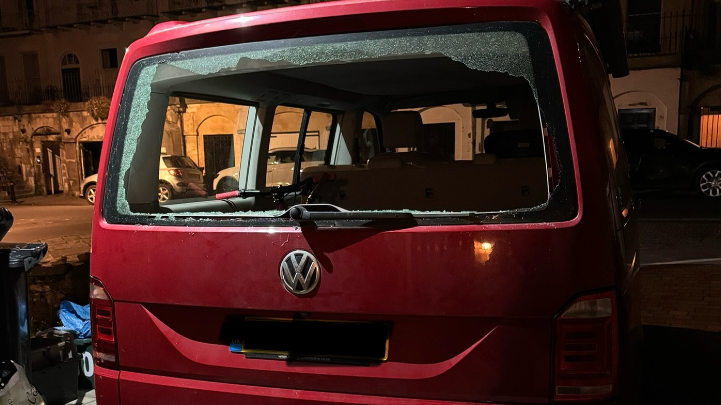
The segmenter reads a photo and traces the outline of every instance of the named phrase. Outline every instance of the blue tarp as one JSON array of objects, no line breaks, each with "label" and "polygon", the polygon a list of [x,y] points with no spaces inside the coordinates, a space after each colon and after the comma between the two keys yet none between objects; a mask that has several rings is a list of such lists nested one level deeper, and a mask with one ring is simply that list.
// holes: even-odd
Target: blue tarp
[{"label": "blue tarp", "polygon": [[59,316],[64,328],[71,330],[74,332],[77,338],[89,338],[91,334],[90,323],[90,309],[89,305],[82,306],[69,301],[61,301],[59,308]]}]

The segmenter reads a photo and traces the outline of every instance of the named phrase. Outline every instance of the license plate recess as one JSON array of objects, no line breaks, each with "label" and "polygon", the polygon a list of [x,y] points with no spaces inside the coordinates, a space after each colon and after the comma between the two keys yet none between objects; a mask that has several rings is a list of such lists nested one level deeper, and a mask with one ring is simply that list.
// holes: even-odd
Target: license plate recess
[{"label": "license plate recess", "polygon": [[248,357],[255,357],[275,359],[321,361],[333,362],[345,360],[359,360],[365,362],[378,362],[387,360],[390,327],[387,323],[377,322],[310,320],[247,317],[243,322],[241,329],[241,352]]}]

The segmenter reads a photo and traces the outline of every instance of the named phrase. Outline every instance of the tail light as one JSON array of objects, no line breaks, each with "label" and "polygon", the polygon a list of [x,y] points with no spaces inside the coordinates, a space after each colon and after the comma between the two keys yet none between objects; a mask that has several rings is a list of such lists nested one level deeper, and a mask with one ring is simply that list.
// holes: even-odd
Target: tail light
[{"label": "tail light", "polygon": [[100,281],[91,277],[90,287],[91,323],[92,327],[93,357],[98,365],[109,368],[113,368],[117,367],[117,347],[114,328],[115,323],[113,301]]},{"label": "tail light", "polygon": [[168,173],[173,176],[176,177],[182,177],[182,173],[181,169],[168,169]]},{"label": "tail light", "polygon": [[555,401],[596,401],[614,396],[617,390],[618,344],[618,333],[616,300],[614,291],[579,297],[556,319],[555,354],[555,364],[553,388]]}]

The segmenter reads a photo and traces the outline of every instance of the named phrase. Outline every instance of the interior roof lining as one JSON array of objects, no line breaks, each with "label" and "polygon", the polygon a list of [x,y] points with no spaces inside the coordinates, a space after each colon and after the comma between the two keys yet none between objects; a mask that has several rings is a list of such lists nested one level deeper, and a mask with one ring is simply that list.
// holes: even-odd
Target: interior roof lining
[{"label": "interior roof lining", "polygon": [[327,64],[230,75],[226,74],[207,76],[184,77],[185,82],[174,79],[156,81],[153,87],[171,94],[195,94],[231,100],[241,100],[245,103],[293,104],[311,106],[322,104],[331,109],[343,110],[385,105],[400,108],[409,106],[409,101],[413,100],[421,106],[430,103],[424,99],[433,98],[437,103],[439,95],[450,101],[476,103],[502,100],[505,89],[512,87],[529,86],[526,80],[506,73],[477,71],[447,58],[423,58],[418,60],[405,59],[355,63]]}]

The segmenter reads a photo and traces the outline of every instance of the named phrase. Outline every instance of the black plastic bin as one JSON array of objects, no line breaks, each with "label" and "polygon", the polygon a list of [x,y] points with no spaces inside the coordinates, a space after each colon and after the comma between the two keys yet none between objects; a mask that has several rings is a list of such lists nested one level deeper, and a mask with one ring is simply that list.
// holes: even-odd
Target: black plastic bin
[{"label": "black plastic bin", "polygon": [[35,387],[43,396],[47,404],[64,404],[77,399],[78,385],[79,355],[71,333],[54,330],[49,330],[31,339],[32,382]]},{"label": "black plastic bin", "polygon": [[[42,259],[47,251],[47,245],[43,243],[0,243],[0,360],[12,360],[24,367],[30,379],[30,348],[28,330],[27,299],[27,272]],[[5,235],[12,225],[12,215],[4,208],[0,207],[0,240]]]},{"label": "black plastic bin", "polygon": [[80,364],[80,369],[78,377],[78,384],[79,388],[88,389],[94,389],[94,361],[92,355],[92,340],[89,338],[79,338],[72,341],[77,347]]}]

